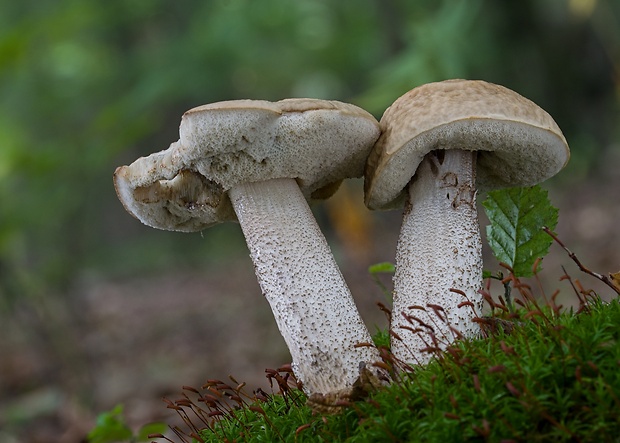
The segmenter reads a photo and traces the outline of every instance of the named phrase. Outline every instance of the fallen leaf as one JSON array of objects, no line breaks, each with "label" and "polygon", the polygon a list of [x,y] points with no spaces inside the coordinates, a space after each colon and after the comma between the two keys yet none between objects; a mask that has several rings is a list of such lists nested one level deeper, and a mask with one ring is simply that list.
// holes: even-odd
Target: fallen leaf
[{"label": "fallen leaf", "polygon": [[619,290],[620,290],[620,271],[615,273],[610,273],[609,276],[613,285]]}]

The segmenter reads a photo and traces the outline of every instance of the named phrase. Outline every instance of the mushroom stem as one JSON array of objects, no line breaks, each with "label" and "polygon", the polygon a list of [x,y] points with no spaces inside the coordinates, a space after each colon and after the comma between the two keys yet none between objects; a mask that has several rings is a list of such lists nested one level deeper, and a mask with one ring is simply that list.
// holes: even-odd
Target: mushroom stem
[{"label": "mushroom stem", "polygon": [[[391,328],[402,340],[393,339],[392,348],[393,355],[402,361],[426,364],[433,354],[421,350],[429,347],[442,349],[459,337],[471,338],[479,334],[479,327],[471,320],[479,313],[482,306],[482,297],[479,293],[482,281],[482,269],[481,240],[477,216],[475,196],[475,178],[476,156],[474,152],[459,150],[433,151],[425,156],[408,188],[409,198],[405,208],[402,227],[397,247],[392,322]],[[473,306],[458,306],[465,301],[472,302]],[[434,309],[428,305],[439,305],[443,310]],[[464,297],[450,289],[462,290]],[[421,329],[417,334],[406,328]]]},{"label": "mushroom stem", "polygon": [[352,297],[325,239],[295,179],[274,179],[266,181],[235,185],[228,193],[245,237],[260,286],[271,307],[279,329],[291,353],[294,373],[303,382],[306,393],[328,393],[352,386],[359,375],[359,362],[369,363],[380,360],[375,347],[354,347],[359,343],[373,341],[359,314]]}]

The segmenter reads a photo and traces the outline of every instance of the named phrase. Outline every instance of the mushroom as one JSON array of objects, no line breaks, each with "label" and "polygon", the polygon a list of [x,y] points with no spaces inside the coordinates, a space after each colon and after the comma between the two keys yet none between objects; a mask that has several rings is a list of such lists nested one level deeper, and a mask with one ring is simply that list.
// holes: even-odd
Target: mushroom
[{"label": "mushroom", "polygon": [[397,99],[380,119],[382,134],[369,156],[365,173],[365,203],[371,209],[392,209],[404,206],[403,222],[397,246],[391,329],[401,338],[392,341],[392,351],[399,360],[424,364],[431,358],[428,349],[443,349],[458,337],[473,338],[480,332],[473,319],[481,310],[482,260],[480,234],[476,208],[477,191],[516,186],[530,186],[551,177],[564,167],[569,158],[568,145],[561,131],[550,115],[528,99],[507,88],[482,81],[448,80],[417,87]]},{"label": "mushroom", "polygon": [[169,149],[140,158],[130,165],[117,168],[114,177],[116,191],[126,210],[146,225],[160,229],[189,232],[202,230],[220,222],[238,220],[246,240],[259,284],[271,307],[280,331],[291,353],[294,372],[308,393],[328,393],[352,386],[359,375],[359,365],[379,360],[378,350],[369,346],[355,346],[361,343],[370,343],[372,339],[359,314],[350,292],[306,201],[329,198],[344,178],[362,176],[367,155],[380,134],[378,122],[373,116],[356,106],[340,102],[311,99],[288,99],[277,102],[242,100],[213,103],[189,110],[183,116],[180,127],[180,140],[172,144]]}]

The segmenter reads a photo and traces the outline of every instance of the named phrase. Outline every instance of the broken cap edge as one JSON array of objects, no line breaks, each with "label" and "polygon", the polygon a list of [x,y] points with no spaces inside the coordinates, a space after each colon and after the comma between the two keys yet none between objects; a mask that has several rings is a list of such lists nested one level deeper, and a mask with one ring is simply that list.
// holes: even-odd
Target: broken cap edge
[{"label": "broken cap edge", "polygon": [[132,185],[130,166],[122,166],[117,168],[114,174],[114,184],[117,195],[123,206],[128,213],[147,226],[164,230],[186,232],[197,232],[224,221],[236,221],[236,217],[228,199],[222,191],[217,192],[204,192],[210,187],[204,183],[204,177],[191,171],[182,170],[171,180],[155,180],[144,186]]}]

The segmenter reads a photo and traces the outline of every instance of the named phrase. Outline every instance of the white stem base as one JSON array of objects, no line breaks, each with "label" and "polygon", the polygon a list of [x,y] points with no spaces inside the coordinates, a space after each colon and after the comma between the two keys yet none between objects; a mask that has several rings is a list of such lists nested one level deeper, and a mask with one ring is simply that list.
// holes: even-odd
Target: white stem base
[{"label": "white stem base", "polygon": [[[428,154],[420,165],[409,187],[409,202],[405,210],[401,232],[398,243],[394,281],[394,298],[391,329],[403,339],[392,339],[392,353],[399,359],[409,363],[426,364],[433,354],[421,350],[430,347],[444,349],[461,334],[466,338],[474,337],[480,333],[479,326],[471,320],[481,313],[483,298],[478,292],[482,285],[482,248],[475,201],[475,152],[456,150],[448,150]],[[429,304],[441,306],[445,311],[439,311],[442,319],[430,308]],[[471,301],[474,306],[457,306],[464,301]],[[465,292],[465,297],[449,290],[455,289]],[[421,329],[418,334],[406,328]],[[432,328],[425,327],[414,317]]]},{"label": "white stem base", "polygon": [[360,362],[369,363],[380,360],[376,348],[353,346],[362,342],[372,343],[372,339],[359,314],[350,292],[310,209],[294,179],[276,179],[262,182],[237,185],[228,192],[247,242],[261,289],[270,304],[280,331],[291,353],[294,373],[303,382],[306,393],[327,393],[350,387],[358,377]]}]

